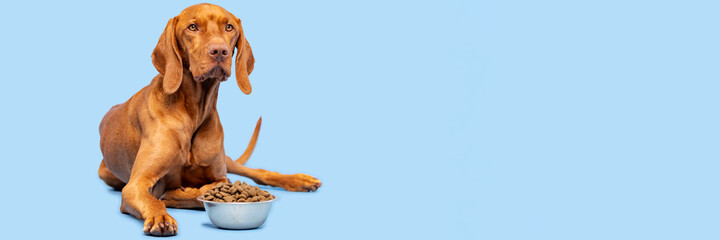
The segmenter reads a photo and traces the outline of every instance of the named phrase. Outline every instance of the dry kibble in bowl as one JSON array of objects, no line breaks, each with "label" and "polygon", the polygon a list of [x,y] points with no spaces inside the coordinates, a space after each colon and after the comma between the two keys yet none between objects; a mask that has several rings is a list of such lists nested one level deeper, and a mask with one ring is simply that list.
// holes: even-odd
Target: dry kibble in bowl
[{"label": "dry kibble in bowl", "polygon": [[266,191],[259,189],[258,187],[249,185],[244,182],[237,181],[234,183],[227,182],[223,183],[219,183],[211,189],[205,192],[201,199],[205,200],[219,202],[258,202],[271,200],[275,198],[273,195]]}]

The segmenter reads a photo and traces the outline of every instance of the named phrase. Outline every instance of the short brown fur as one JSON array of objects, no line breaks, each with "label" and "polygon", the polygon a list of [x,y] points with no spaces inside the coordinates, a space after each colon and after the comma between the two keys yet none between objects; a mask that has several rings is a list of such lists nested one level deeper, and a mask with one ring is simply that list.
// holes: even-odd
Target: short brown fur
[{"label": "short brown fur", "polygon": [[219,182],[228,182],[227,172],[251,178],[259,184],[281,187],[289,191],[316,191],[322,183],[312,176],[301,174],[286,175],[261,169],[254,169],[243,166],[255,147],[262,119],[258,120],[254,133],[244,154],[234,161],[225,154],[223,141],[224,137],[216,106],[219,83],[229,78],[234,48],[238,48],[235,59],[236,69],[236,79],[242,92],[249,95],[252,89],[248,77],[252,71],[255,61],[249,44],[242,30],[239,19],[219,6],[208,4],[199,4],[187,8],[169,21],[152,55],[153,63],[159,73],[150,84],[131,97],[127,102],[112,107],[100,123],[101,147],[103,157],[98,172],[101,179],[110,186],[122,192],[121,211],[144,220],[143,231],[149,235],[164,236],[177,234],[177,222],[166,212],[166,207],[183,208],[203,208],[202,203],[195,199]]}]

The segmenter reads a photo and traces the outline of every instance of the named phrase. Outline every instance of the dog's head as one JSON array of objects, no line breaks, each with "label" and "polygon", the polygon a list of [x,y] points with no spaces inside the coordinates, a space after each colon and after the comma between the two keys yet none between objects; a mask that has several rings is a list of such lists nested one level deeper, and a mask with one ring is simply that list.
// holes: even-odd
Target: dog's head
[{"label": "dog's head", "polygon": [[250,45],[246,39],[241,26],[240,20],[224,9],[218,6],[210,4],[197,4],[185,9],[177,16],[169,20],[152,54],[152,60],[155,67],[163,77],[163,88],[165,93],[171,94],[177,91],[182,81],[183,71],[187,69],[195,81],[201,82],[213,77],[224,82],[230,75],[234,47],[238,50],[235,58],[236,70],[236,80],[242,92],[249,95],[252,90],[248,76],[253,71],[254,59]]}]

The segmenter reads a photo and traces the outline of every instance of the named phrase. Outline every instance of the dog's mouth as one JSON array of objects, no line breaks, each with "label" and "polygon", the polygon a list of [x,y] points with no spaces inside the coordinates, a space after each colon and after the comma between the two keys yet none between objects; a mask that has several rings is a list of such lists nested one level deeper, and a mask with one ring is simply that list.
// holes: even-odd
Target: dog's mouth
[{"label": "dog's mouth", "polygon": [[223,67],[219,65],[215,65],[203,74],[194,77],[194,81],[202,82],[208,79],[215,78],[213,79],[218,79],[221,81],[226,81],[229,76],[229,71],[227,70]]}]

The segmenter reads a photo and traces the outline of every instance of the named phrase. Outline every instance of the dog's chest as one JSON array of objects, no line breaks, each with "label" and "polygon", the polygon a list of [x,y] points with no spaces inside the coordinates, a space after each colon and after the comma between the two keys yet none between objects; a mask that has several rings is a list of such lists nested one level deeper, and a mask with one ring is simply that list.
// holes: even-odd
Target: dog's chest
[{"label": "dog's chest", "polygon": [[187,187],[197,187],[226,177],[226,173],[224,145],[223,140],[224,136],[222,130],[217,114],[211,114],[209,118],[201,124],[198,128],[192,135],[193,136],[188,147],[189,151],[183,162],[183,166],[180,174],[182,181],[182,186]]},{"label": "dog's chest", "polygon": [[224,134],[223,134],[222,129],[216,115],[214,113],[208,120],[201,124],[193,134],[189,145],[189,153],[184,164],[185,167],[208,167],[220,163],[224,164],[224,156],[225,158],[223,143]]},{"label": "dog's chest", "polygon": [[181,179],[183,187],[198,187],[226,176],[226,169],[224,159],[224,155],[220,157],[221,153],[211,157],[194,154],[191,152],[188,160],[181,170]]}]

